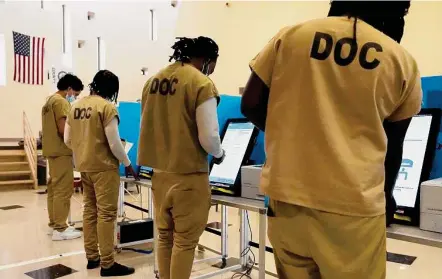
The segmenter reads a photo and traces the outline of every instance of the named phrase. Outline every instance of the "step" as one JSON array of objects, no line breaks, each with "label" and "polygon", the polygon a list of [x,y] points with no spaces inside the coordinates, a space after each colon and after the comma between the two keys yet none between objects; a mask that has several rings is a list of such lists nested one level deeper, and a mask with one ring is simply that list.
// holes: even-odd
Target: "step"
[{"label": "step", "polygon": [[1,150],[0,153],[0,157],[4,157],[19,156],[25,156],[25,152],[22,148],[21,150]]},{"label": "step", "polygon": [[27,185],[34,184],[34,181],[32,180],[9,180],[7,181],[0,181],[0,186],[5,186],[10,185],[8,186],[19,185]]},{"label": "step", "polygon": [[24,150],[0,150],[0,162],[21,162],[26,160],[26,154]]},{"label": "step", "polygon": [[29,170],[23,170],[21,171],[0,171],[0,177],[11,176],[15,176],[30,175],[31,173],[31,171]]},{"label": "step", "polygon": [[21,161],[23,162],[0,162],[0,172],[3,171],[14,171],[25,170],[29,170],[29,166],[27,162],[25,161]]}]

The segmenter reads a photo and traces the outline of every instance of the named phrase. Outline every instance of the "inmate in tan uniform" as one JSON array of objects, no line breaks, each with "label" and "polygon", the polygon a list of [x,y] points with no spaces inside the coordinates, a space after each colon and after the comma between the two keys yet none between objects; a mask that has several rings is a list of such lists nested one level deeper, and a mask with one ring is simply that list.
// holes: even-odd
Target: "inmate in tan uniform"
[{"label": "inmate in tan uniform", "polygon": [[269,211],[269,237],[275,249],[275,257],[280,278],[371,279],[385,278],[386,261],[384,177],[384,162],[386,151],[386,137],[383,127],[383,120],[397,121],[409,118],[419,112],[422,100],[420,78],[415,60],[396,42],[361,20],[357,24],[357,46],[353,40],[353,20],[345,17],[329,17],[286,28],[279,32],[250,64],[253,70],[270,89],[265,138],[267,160],[262,173],[261,188],[271,199]]},{"label": "inmate in tan uniform", "polygon": [[194,250],[206,226],[210,204],[210,190],[209,186],[207,154],[199,143],[196,119],[196,108],[209,99],[214,97],[218,98],[218,93],[212,81],[191,65],[178,62],[165,68],[147,82],[143,90],[141,130],[140,135],[138,157],[138,164],[155,168],[152,180],[155,211],[155,220],[159,233],[158,247],[157,251],[160,275],[161,279],[186,279],[190,277],[194,254]]},{"label": "inmate in tan uniform", "polygon": [[50,178],[48,182],[48,194],[47,201],[49,220],[49,227],[61,232],[68,227],[66,222],[70,209],[70,202],[73,192],[73,171],[72,152],[65,144],[62,137],[59,133],[57,124],[59,120],[67,117],[70,109],[70,105],[68,101],[59,94],[54,94],[48,98],[42,109],[42,121],[43,137],[42,141],[43,151],[43,155],[48,159],[49,174]]},{"label": "inmate in tan uniform", "polygon": [[105,134],[105,126],[110,123],[113,118],[118,116],[115,106],[101,97],[93,95],[82,99],[74,104],[68,118],[68,122],[71,128],[71,142],[76,168],[81,174],[84,191],[84,202],[83,225],[85,248],[87,259],[94,261],[99,259],[101,254],[101,266],[106,269],[111,267],[114,263],[114,233],[117,210],[120,177],[118,170],[119,164],[118,160],[112,153]]}]

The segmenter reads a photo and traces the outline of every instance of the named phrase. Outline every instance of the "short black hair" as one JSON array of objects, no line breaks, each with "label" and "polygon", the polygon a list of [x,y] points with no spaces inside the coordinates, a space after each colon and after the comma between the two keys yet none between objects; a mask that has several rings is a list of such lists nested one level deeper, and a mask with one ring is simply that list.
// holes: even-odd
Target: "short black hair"
[{"label": "short black hair", "polygon": [[95,76],[92,82],[89,86],[91,91],[100,96],[112,102],[117,102],[119,89],[119,78],[115,74],[108,70],[100,70]]},{"label": "short black hair", "polygon": [[187,63],[190,62],[191,58],[202,58],[206,60],[212,61],[216,61],[219,55],[219,48],[215,41],[210,38],[201,36],[196,38],[179,37],[177,42],[171,48],[175,50],[169,61],[173,60]]},{"label": "short black hair", "polygon": [[77,91],[82,91],[84,88],[84,86],[82,82],[77,76],[70,74],[66,74],[61,78],[60,78],[57,84],[57,89],[61,91],[67,90],[68,88],[72,88],[72,90]]},{"label": "short black hair", "polygon": [[404,18],[408,13],[411,1],[346,1],[332,0],[328,16],[346,16],[355,18],[354,31],[356,39],[356,23],[358,18],[366,22],[398,42],[400,42],[403,35],[405,22]]}]

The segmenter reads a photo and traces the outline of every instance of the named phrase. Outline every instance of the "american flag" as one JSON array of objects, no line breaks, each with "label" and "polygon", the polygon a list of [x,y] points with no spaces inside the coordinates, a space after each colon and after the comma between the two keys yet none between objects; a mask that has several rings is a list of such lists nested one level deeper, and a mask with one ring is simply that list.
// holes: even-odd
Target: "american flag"
[{"label": "american flag", "polygon": [[13,32],[14,46],[14,81],[27,84],[41,85],[43,84],[44,54],[44,50],[45,38],[33,37],[16,32]]}]

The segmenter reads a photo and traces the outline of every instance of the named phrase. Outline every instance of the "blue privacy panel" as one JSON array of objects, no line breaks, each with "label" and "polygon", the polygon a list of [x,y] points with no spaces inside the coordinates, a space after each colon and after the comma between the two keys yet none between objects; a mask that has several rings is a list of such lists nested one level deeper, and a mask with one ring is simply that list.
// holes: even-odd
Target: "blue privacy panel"
[{"label": "blue privacy panel", "polygon": [[[423,101],[423,108],[437,108],[442,109],[442,76],[433,76],[429,77],[422,77]],[[441,148],[442,138],[441,127],[440,129],[438,139],[433,166],[430,177],[432,179],[442,177],[442,152]]]},{"label": "blue privacy panel", "polygon": [[424,77],[422,78],[423,100],[423,107],[426,108],[441,108],[442,110],[442,76],[433,76],[431,77]]},{"label": "blue privacy panel", "polygon": [[[119,105],[118,110],[120,117],[120,122],[119,129],[120,137],[128,142],[133,143],[132,147],[128,155],[134,167],[137,161],[137,154],[138,146],[139,130],[140,124],[141,108],[140,103],[132,102],[120,102]],[[120,175],[124,175],[124,168],[121,164],[120,169]]]},{"label": "blue privacy panel", "polygon": [[[120,102],[118,109],[121,121],[119,127],[120,137],[134,144],[129,153],[129,158],[135,167],[137,160],[137,155],[139,134],[141,107],[140,103],[130,102]],[[221,130],[223,129],[228,119],[233,118],[244,118],[240,111],[241,97],[223,95],[219,106],[218,107],[218,111],[219,125]],[[257,143],[251,156],[251,159],[257,164],[261,164],[265,162],[264,149],[264,138],[263,133],[260,133],[258,137]],[[124,167],[120,165],[120,175],[124,175]]]},{"label": "blue privacy panel", "polygon": [[[246,118],[241,113],[240,109],[241,97],[235,96],[221,95],[221,101],[218,107],[218,116],[220,131],[222,131],[228,119],[235,118]],[[255,146],[250,159],[254,161],[254,164],[263,164],[265,160],[264,145],[264,135],[261,131],[258,136],[256,146]]]}]

